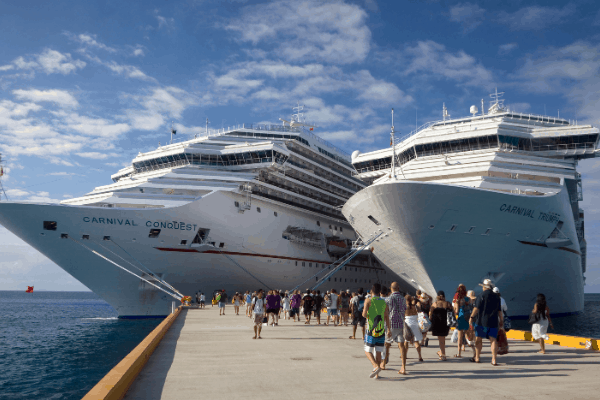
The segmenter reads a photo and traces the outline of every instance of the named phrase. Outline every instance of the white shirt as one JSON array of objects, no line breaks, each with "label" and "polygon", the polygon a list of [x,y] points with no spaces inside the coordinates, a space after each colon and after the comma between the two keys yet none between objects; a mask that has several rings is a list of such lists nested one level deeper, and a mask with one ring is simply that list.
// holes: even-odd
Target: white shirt
[{"label": "white shirt", "polygon": [[252,302],[252,303],[254,307],[254,313],[257,314],[263,314],[264,312],[264,299],[255,298]]},{"label": "white shirt", "polygon": [[505,301],[501,296],[500,300],[501,298],[501,310],[505,312],[507,312],[507,306]]},{"label": "white shirt", "polygon": [[205,295],[200,295],[200,301],[205,301]]},{"label": "white shirt", "polygon": [[330,309],[337,309],[337,303],[338,295],[334,293],[331,293],[330,296],[331,302]]}]

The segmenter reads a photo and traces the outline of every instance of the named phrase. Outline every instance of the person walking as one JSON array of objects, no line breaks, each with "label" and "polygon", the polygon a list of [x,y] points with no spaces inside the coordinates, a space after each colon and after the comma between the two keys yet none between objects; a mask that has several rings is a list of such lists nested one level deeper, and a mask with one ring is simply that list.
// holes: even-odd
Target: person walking
[{"label": "person walking", "polygon": [[200,308],[205,308],[205,297],[204,293],[201,293],[200,296]]},{"label": "person walking", "polygon": [[348,326],[349,314],[350,300],[349,295],[345,292],[341,292],[341,293],[338,298],[338,306],[340,313],[340,326],[343,322],[344,326]]},{"label": "person walking", "polygon": [[252,316],[252,311],[253,313],[252,306],[252,296],[249,291],[247,291],[245,292],[246,312],[246,317],[247,315],[250,319]]},{"label": "person walking", "polygon": [[273,290],[269,290],[265,299],[266,303],[267,325],[269,325],[269,317],[271,320],[271,326],[275,326],[277,321],[278,312],[277,297],[278,297]]},{"label": "person walking", "polygon": [[239,311],[240,305],[241,300],[239,292],[236,292],[232,300],[233,300],[234,310],[235,315],[239,315]]},{"label": "person walking", "polygon": [[335,289],[332,289],[330,294],[329,295],[329,299],[330,301],[328,307],[328,314],[327,321],[325,325],[329,325],[330,316],[335,327],[337,325],[339,321],[338,312],[338,296]]},{"label": "person walking", "polygon": [[[429,315],[431,307],[431,298],[425,293],[421,293],[418,296],[418,300],[419,302],[417,306],[418,311],[428,318],[429,318]],[[422,333],[422,337],[421,346],[428,347],[429,340],[427,337],[428,330]]]},{"label": "person walking", "polygon": [[401,368],[398,372],[398,374],[407,375],[406,368],[406,357],[407,349],[404,345],[405,340],[403,335],[405,314],[407,308],[405,299],[401,294],[399,290],[399,285],[396,281],[391,284],[391,294],[386,298],[386,302],[389,315],[389,319],[390,323],[389,328],[389,335],[386,335],[385,350],[385,355],[382,367],[383,370],[389,361],[389,356],[392,343],[397,343],[401,354]]},{"label": "person walking", "polygon": [[297,291],[294,291],[291,299],[291,310],[292,316],[294,321],[296,321],[296,317],[298,318],[297,321],[300,322],[300,306],[302,298],[299,290],[295,290]]},{"label": "person walking", "polygon": [[366,335],[364,339],[365,346],[364,347],[365,353],[374,368],[370,374],[370,378],[379,379],[379,374],[381,370],[382,360],[382,353],[384,349],[386,333],[391,334],[391,332],[386,332],[385,327],[390,327],[389,313],[386,302],[380,296],[381,286],[378,282],[372,285],[371,293],[372,297],[365,301],[363,312],[363,317],[367,319],[368,326]]},{"label": "person walking", "polygon": [[497,357],[498,347],[497,338],[499,321],[501,326],[503,325],[503,317],[500,312],[501,306],[500,297],[495,293],[493,293],[493,285],[490,279],[486,279],[479,285],[483,287],[483,292],[476,298],[470,321],[474,322],[474,327],[476,339],[476,347],[475,356],[470,359],[471,362],[479,363],[483,344],[483,338],[487,338],[491,343],[492,360],[491,363],[493,366],[497,366]]},{"label": "person walking", "polygon": [[[506,331],[504,325],[499,325],[498,335],[497,339],[498,343],[498,355],[503,355],[508,354],[509,350],[509,344],[507,338]],[[505,301],[501,295],[500,290],[497,286],[493,288],[493,292],[497,294],[500,298],[501,304],[501,312],[505,322],[507,319],[507,306]]]},{"label": "person walking", "polygon": [[290,299],[289,294],[287,291],[282,298],[282,302],[284,318],[286,320],[290,318],[290,309],[291,311],[290,303]]},{"label": "person walking", "polygon": [[470,310],[468,306],[469,302],[465,285],[460,284],[453,300],[453,306],[454,314],[457,315],[457,325],[456,329],[458,332],[458,350],[454,357],[458,358],[462,357],[463,342],[465,339],[465,335],[469,328]]},{"label": "person walking", "polygon": [[312,313],[313,315],[313,298],[310,289],[307,289],[302,301],[303,310],[305,318],[305,324],[310,324],[311,316]]},{"label": "person walking", "polygon": [[422,340],[422,335],[418,323],[418,315],[417,300],[412,296],[407,294],[405,297],[406,302],[405,323],[405,342],[404,344],[407,354],[409,343],[413,342],[418,354],[420,362],[423,362],[420,343]]},{"label": "person walking", "polygon": [[432,304],[429,316],[432,324],[430,329],[433,336],[437,336],[438,338],[440,350],[436,353],[441,361],[446,361],[447,359],[445,352],[445,341],[450,329],[447,322],[448,311],[453,312],[451,304],[446,301],[444,291],[438,291],[436,301]]},{"label": "person walking", "polygon": [[362,286],[358,291],[357,295],[352,299],[351,304],[351,310],[353,319],[352,322],[352,336],[349,337],[349,339],[355,339],[357,327],[360,325],[362,329],[362,337],[364,341],[365,335],[365,328],[366,320],[363,316],[364,305],[366,300]]},{"label": "person walking", "polygon": [[262,327],[263,320],[265,313],[265,302],[263,298],[263,294],[262,290],[258,291],[258,292],[256,297],[252,300],[251,304],[253,309],[254,315],[254,331],[255,335],[254,335],[253,339],[262,339],[260,335]]},{"label": "person walking", "polygon": [[547,334],[548,326],[554,329],[552,321],[550,317],[550,310],[547,305],[545,295],[540,293],[537,296],[536,302],[532,311],[532,316],[530,317],[530,321],[534,320],[531,331],[534,340],[538,341],[540,345],[540,351],[537,353],[546,354],[545,349],[545,340],[550,340]]},{"label": "person walking", "polygon": [[323,299],[320,293],[320,289],[312,292],[313,302],[313,313],[318,325],[320,325],[320,319],[321,311],[323,303]]}]

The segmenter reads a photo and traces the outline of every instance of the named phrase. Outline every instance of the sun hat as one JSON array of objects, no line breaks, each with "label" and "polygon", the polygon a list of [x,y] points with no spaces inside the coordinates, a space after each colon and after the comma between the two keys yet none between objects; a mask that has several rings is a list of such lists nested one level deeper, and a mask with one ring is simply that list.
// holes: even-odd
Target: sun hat
[{"label": "sun hat", "polygon": [[467,293],[467,297],[469,297],[471,299],[475,299],[476,297],[475,292],[473,290],[469,290]]},{"label": "sun hat", "polygon": [[429,298],[427,294],[423,293],[420,295],[420,299],[424,301],[427,301]]},{"label": "sun hat", "polygon": [[492,283],[490,279],[484,279],[483,283],[479,283],[480,286],[490,288],[488,289],[493,289],[494,285]]},{"label": "sun hat", "polygon": [[498,287],[494,287],[493,292],[496,293],[500,293],[500,291]]}]

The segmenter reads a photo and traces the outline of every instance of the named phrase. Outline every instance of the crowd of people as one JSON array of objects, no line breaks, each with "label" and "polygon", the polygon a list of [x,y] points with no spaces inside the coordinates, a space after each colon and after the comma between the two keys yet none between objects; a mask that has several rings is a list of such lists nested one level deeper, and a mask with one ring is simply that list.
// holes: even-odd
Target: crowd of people
[{"label": "crowd of people", "polygon": [[[356,331],[360,325],[366,355],[373,367],[369,377],[378,379],[381,371],[386,369],[393,343],[397,343],[401,359],[399,374],[407,375],[406,360],[409,347],[414,347],[417,352],[419,362],[423,362],[421,349],[429,345],[428,333],[438,339],[439,349],[437,353],[440,361],[448,361],[446,341],[451,328],[455,328],[450,342],[457,344],[456,354],[452,358],[462,358],[465,351],[470,350],[472,354],[468,361],[480,364],[484,338],[491,342],[491,364],[498,367],[497,356],[507,354],[509,349],[506,333],[510,328],[507,306],[499,290],[488,278],[480,284],[482,291],[477,297],[474,290],[467,290],[464,284],[459,285],[452,299],[448,301],[443,291],[438,291],[435,298],[418,291],[413,295],[400,292],[399,284],[395,282],[388,288],[375,283],[368,294],[361,287],[355,292],[332,289],[323,293],[319,290],[294,291],[260,290],[242,293],[236,292],[231,299],[235,314],[239,315],[239,306],[245,306],[247,317],[253,319],[254,329],[253,339],[261,339],[262,326],[278,326],[280,318],[309,325],[313,322],[321,326],[321,315],[325,312],[327,317],[322,325],[345,326],[351,325],[352,333],[348,339],[356,339]],[[549,309],[543,294],[539,294],[529,320],[532,325],[532,336],[540,345],[540,353],[545,354],[545,343],[548,327],[553,327]],[[228,296],[223,289],[214,293],[212,303],[219,306],[220,315],[225,315],[225,306]],[[198,303],[204,308],[204,294],[199,292],[196,297]]]}]

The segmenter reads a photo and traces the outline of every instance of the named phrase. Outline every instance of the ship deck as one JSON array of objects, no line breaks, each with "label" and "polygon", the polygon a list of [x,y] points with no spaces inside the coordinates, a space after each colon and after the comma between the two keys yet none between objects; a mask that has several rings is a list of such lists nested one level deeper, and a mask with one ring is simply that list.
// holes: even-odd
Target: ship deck
[{"label": "ship deck", "polygon": [[489,342],[485,341],[481,364],[469,363],[470,351],[461,359],[451,358],[456,351],[456,345],[450,344],[446,352],[449,357],[447,362],[438,361],[438,340],[432,337],[427,348],[423,349],[424,362],[418,363],[416,349],[409,348],[407,364],[407,377],[397,374],[400,367],[399,350],[393,346],[387,370],[381,372],[379,380],[368,379],[371,367],[365,356],[361,339],[349,340],[350,327],[319,326],[281,320],[279,326],[262,328],[263,340],[253,340],[252,321],[243,315],[243,307],[239,316],[233,315],[233,307],[227,307],[227,316],[219,316],[216,307],[205,309],[186,309],[182,310],[126,394],[124,399],[229,398],[251,395],[266,399],[279,399],[283,397],[291,399],[320,398],[327,396],[350,398],[396,398],[401,394],[406,398],[432,398],[462,396],[469,393],[488,398],[503,398],[526,399],[543,397],[554,398],[597,398],[596,378],[599,353],[547,344],[547,355],[536,354],[540,347],[537,343],[510,340],[510,354],[497,357],[500,367],[491,366]]}]

